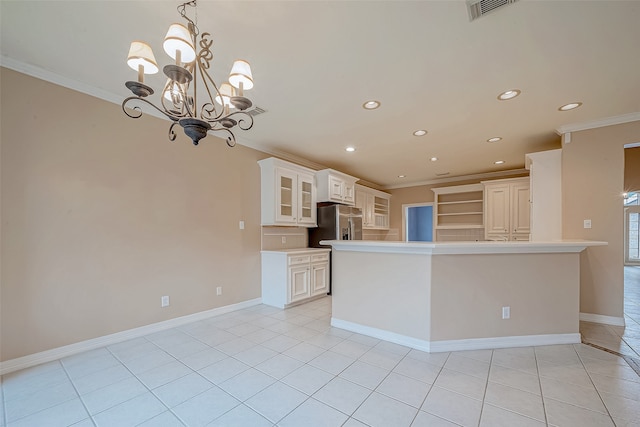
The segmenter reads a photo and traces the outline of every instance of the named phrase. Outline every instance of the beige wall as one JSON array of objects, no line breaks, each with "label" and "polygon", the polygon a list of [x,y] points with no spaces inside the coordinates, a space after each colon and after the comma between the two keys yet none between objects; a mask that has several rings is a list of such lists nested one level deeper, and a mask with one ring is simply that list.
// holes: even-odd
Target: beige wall
[{"label": "beige wall", "polygon": [[631,148],[625,149],[624,182],[624,191],[640,191],[640,147]]},{"label": "beige wall", "polygon": [[[364,247],[362,252],[347,250],[334,250],[332,257],[334,269],[332,292],[333,296],[333,319],[397,334],[414,339],[432,342],[484,338],[517,337],[532,335],[548,335],[579,334],[579,253],[555,253],[473,254],[438,255],[388,252],[364,252],[370,248]],[[501,318],[503,306],[510,306],[512,316],[507,321]]]},{"label": "beige wall", "polygon": [[[622,195],[624,188],[624,145],[640,142],[640,121],[630,123],[571,133],[571,143],[563,145],[562,168],[563,218],[563,239],[583,239],[607,241],[609,245],[605,247],[595,247],[587,249],[581,256],[581,292],[580,311],[586,313],[623,318],[623,209]],[[583,229],[583,219],[592,219],[592,229]]]},{"label": "beige wall", "polygon": [[[229,149],[222,140],[209,136],[195,148],[180,130],[177,142],[167,141],[168,122],[149,116],[136,120],[126,118],[120,106],[1,68],[1,221],[1,360],[7,360],[152,323],[260,297],[260,175],[257,161],[268,155],[242,146]],[[166,294],[172,299],[170,308],[160,308],[160,298]],[[223,296],[216,296],[215,287],[223,286]],[[245,230],[239,230],[238,221],[245,220]]]},{"label": "beige wall", "polygon": [[[456,255],[433,256],[431,293],[432,307],[431,337],[433,341],[443,340],[534,335],[573,334],[579,331],[578,304],[579,282],[579,254],[573,253],[534,254]],[[510,306],[510,319],[502,320],[501,315],[503,306]]]}]

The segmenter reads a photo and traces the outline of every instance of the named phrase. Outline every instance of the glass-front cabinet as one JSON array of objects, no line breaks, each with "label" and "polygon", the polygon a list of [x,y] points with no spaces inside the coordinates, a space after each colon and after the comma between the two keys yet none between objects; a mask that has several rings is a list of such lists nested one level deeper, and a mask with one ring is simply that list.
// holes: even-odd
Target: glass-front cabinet
[{"label": "glass-front cabinet", "polygon": [[261,169],[261,225],[301,226],[316,227],[316,188],[314,171],[276,158],[268,158],[258,162]]}]

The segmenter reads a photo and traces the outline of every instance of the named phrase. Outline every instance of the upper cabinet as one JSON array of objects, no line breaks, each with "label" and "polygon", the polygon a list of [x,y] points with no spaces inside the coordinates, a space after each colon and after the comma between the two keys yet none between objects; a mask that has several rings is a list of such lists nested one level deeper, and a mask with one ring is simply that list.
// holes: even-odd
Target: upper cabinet
[{"label": "upper cabinet", "polygon": [[316,219],[316,187],[314,175],[314,171],[276,158],[268,158],[258,162],[261,169],[261,225],[296,226],[313,227],[317,226]]},{"label": "upper cabinet", "polygon": [[355,187],[355,206],[361,209],[363,214],[363,229],[373,229],[388,230],[390,218],[389,214],[390,210],[390,201],[391,195],[387,193],[356,184]]},{"label": "upper cabinet", "polygon": [[526,156],[526,168],[530,170],[531,212],[531,241],[549,241],[562,239],[562,190],[561,149],[552,150],[528,154]]},{"label": "upper cabinet", "polygon": [[334,202],[352,206],[355,206],[355,182],[359,179],[331,169],[325,169],[316,172],[318,201],[321,202]]},{"label": "upper cabinet", "polygon": [[522,178],[488,181],[484,181],[484,209],[485,239],[490,240],[529,240],[530,226],[530,188],[529,177]]}]

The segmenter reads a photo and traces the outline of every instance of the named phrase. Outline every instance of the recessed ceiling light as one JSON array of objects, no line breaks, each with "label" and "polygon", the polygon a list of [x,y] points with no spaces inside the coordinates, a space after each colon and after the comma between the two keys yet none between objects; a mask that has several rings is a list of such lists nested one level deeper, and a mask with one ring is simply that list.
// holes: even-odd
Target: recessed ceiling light
[{"label": "recessed ceiling light", "polygon": [[580,102],[573,102],[575,103],[570,103],[562,106],[557,109],[560,111],[568,111],[579,107],[583,104]]},{"label": "recessed ceiling light", "polygon": [[499,161],[495,161],[494,164],[498,165],[503,164],[506,162],[503,160],[497,160]]},{"label": "recessed ceiling light", "polygon": [[369,110],[378,109],[376,108],[380,107],[380,102],[375,100],[372,100],[368,101],[363,104],[363,108]]},{"label": "recessed ceiling light", "polygon": [[514,98],[518,96],[521,92],[521,91],[517,89],[513,89],[504,92],[498,95],[497,99],[502,100],[509,100]]},{"label": "recessed ceiling light", "polygon": [[404,178],[407,176],[405,175],[398,175],[398,178]]},{"label": "recessed ceiling light", "polygon": [[497,142],[503,139],[500,137],[492,137],[487,140],[487,142],[492,143]]},{"label": "recessed ceiling light", "polygon": [[356,150],[356,148],[351,146],[347,147],[344,149],[348,152],[355,152]]},{"label": "recessed ceiling light", "polygon": [[429,159],[433,162],[437,161],[439,159],[436,157],[432,157]]},{"label": "recessed ceiling light", "polygon": [[412,134],[415,136],[423,136],[427,134],[427,131],[425,130],[417,130]]}]

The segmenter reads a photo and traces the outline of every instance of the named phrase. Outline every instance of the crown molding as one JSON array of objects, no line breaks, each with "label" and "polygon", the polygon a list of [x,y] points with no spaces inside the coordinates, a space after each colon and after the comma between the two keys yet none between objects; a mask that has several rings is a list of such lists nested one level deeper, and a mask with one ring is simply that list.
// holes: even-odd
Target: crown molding
[{"label": "crown molding", "polygon": [[640,121],[640,112],[635,112],[622,115],[605,118],[586,122],[564,125],[561,126],[556,129],[556,134],[561,135],[567,133],[580,131],[615,125],[627,123],[635,121]]},{"label": "crown molding", "polygon": [[111,92],[99,89],[95,87],[79,81],[72,79],[42,68],[16,60],[7,56],[3,55],[0,58],[0,66],[61,86],[113,103],[120,104],[122,100],[122,97]]},{"label": "crown molding", "polygon": [[519,169],[516,169],[501,171],[467,175],[458,176],[415,182],[407,184],[396,185],[392,185],[381,187],[385,190],[404,188],[426,185],[430,185],[471,180],[482,180],[488,178],[493,178],[521,174],[525,175],[529,173],[528,169],[523,168]]}]

